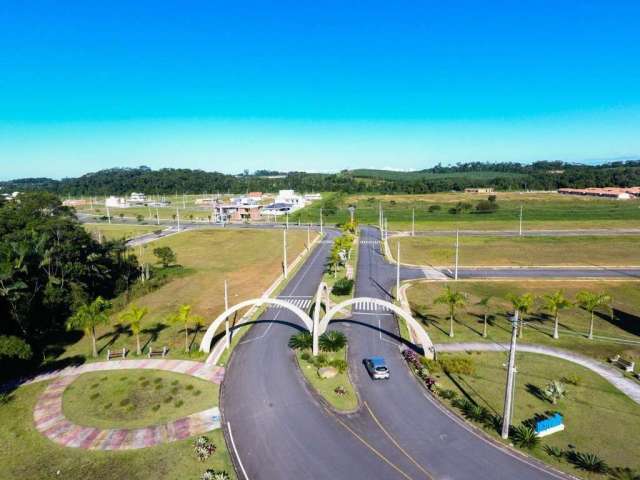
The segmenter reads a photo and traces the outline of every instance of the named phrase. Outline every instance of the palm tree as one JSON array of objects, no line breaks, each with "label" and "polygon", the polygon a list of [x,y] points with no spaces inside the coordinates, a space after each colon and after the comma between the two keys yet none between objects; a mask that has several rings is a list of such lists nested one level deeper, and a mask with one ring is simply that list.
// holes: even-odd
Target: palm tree
[{"label": "palm tree", "polygon": [[136,337],[136,354],[141,355],[140,335],[141,327],[142,329],[141,323],[143,319],[148,313],[148,308],[144,307],[140,308],[132,304],[128,311],[124,312],[120,317],[120,322],[129,324],[132,331]]},{"label": "palm tree", "polygon": [[188,340],[189,330],[189,324],[203,322],[204,320],[203,318],[197,315],[191,314],[192,306],[184,304],[181,305],[176,313],[168,318],[169,323],[181,324],[184,325],[185,339],[185,353],[189,353],[189,344]]},{"label": "palm tree", "polygon": [[464,307],[466,304],[466,295],[461,292],[453,291],[449,285],[447,285],[444,292],[438,297],[434,300],[434,304],[444,304],[448,305],[449,309],[450,319],[450,330],[449,335],[452,339],[454,336],[453,323],[456,309],[460,307]]},{"label": "palm tree", "polygon": [[483,326],[483,333],[482,335],[485,339],[487,336],[487,327],[488,319],[489,305],[492,298],[491,296],[487,296],[483,298],[476,304],[482,307],[484,311],[483,316],[484,323]]},{"label": "palm tree", "polygon": [[523,335],[524,316],[530,310],[533,305],[534,299],[533,295],[529,293],[526,293],[520,296],[513,295],[509,295],[508,299],[510,300],[515,310],[519,312],[520,320],[520,326],[519,335],[520,339]]},{"label": "palm tree", "polygon": [[96,335],[95,330],[96,326],[110,323],[108,312],[111,307],[111,303],[98,296],[92,303],[81,305],[71,317],[67,320],[66,325],[67,330],[80,329],[84,330],[85,334],[90,335],[92,340],[92,353],[94,357],[98,357],[96,342]]},{"label": "palm tree", "polygon": [[321,350],[329,352],[336,352],[345,347],[347,343],[347,338],[345,334],[339,331],[332,330],[326,332],[320,336],[319,343]]},{"label": "palm tree", "polygon": [[593,340],[594,315],[595,311],[600,308],[605,308],[611,310],[612,297],[604,292],[598,293],[594,293],[586,291],[582,291],[577,294],[576,299],[579,305],[584,309],[590,313],[590,324],[589,328],[588,339]]},{"label": "palm tree", "polygon": [[553,338],[558,340],[559,336],[558,327],[559,327],[559,323],[558,319],[560,310],[570,307],[572,304],[564,295],[563,290],[559,290],[554,293],[546,295],[544,297],[545,303],[545,307],[554,317],[554,327]]},{"label": "palm tree", "polygon": [[545,387],[543,394],[554,404],[557,404],[557,401],[561,399],[565,396],[566,392],[566,388],[565,384],[557,380],[554,380]]}]

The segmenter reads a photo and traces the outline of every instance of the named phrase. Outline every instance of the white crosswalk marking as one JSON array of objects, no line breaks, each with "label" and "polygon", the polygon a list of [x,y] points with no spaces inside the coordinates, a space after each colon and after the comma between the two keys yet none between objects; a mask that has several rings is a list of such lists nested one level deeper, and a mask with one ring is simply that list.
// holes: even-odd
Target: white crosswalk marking
[{"label": "white crosswalk marking", "polygon": [[[307,310],[311,304],[311,299],[308,297],[278,297],[279,300],[283,300],[303,310]],[[275,304],[272,308],[279,309],[285,308]]]},{"label": "white crosswalk marking", "polygon": [[354,306],[354,310],[358,311],[373,312],[389,312],[390,310],[386,306],[382,306],[370,301],[357,301]]},{"label": "white crosswalk marking", "polygon": [[374,245],[379,243],[379,240],[360,240],[359,244],[374,244]]}]

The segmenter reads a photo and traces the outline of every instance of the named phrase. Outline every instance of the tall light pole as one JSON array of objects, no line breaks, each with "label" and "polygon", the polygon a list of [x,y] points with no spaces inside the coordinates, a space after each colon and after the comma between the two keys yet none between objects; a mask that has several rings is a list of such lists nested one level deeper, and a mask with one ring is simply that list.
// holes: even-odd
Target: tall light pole
[{"label": "tall light pole", "polygon": [[397,255],[396,276],[396,299],[399,300],[400,280],[400,242],[398,238],[397,247]]},{"label": "tall light pole", "polygon": [[290,228],[289,227],[289,214],[287,211],[286,216],[286,229]]},{"label": "tall light pole", "polygon": [[384,233],[384,240],[386,241],[388,237],[388,218],[385,218],[384,220],[385,224]]},{"label": "tall light pole", "polygon": [[459,253],[459,230],[456,230],[456,234],[455,255],[455,278],[454,278],[457,282],[458,278],[458,273]]},{"label": "tall light pole", "polygon": [[[229,322],[229,318],[228,315],[225,321],[225,335],[226,349],[229,349],[230,345],[230,337]],[[229,307],[228,302],[228,286],[227,279],[225,279],[224,282],[224,298],[225,312],[227,311]]]},{"label": "tall light pole", "polygon": [[179,208],[176,208],[177,216],[177,230],[180,231],[180,223]]},{"label": "tall light pole", "polygon": [[415,208],[413,208],[412,211],[412,236],[415,236]]},{"label": "tall light pole", "polygon": [[307,250],[311,249],[310,248],[310,222],[307,227]]},{"label": "tall light pole", "polygon": [[508,365],[507,368],[507,380],[505,392],[502,430],[501,435],[503,439],[507,439],[509,434],[509,429],[513,415],[513,408],[516,367],[515,362],[519,312],[516,308],[514,316],[512,319],[512,334]]},{"label": "tall light pole", "polygon": [[283,230],[283,273],[285,280],[288,276],[287,253],[287,237],[286,235],[287,229]]},{"label": "tall light pole", "polygon": [[111,218],[109,208],[110,207],[106,206],[107,215],[108,219],[108,223],[111,224]]},{"label": "tall light pole", "polygon": [[522,230],[523,214],[523,207],[521,204],[520,208],[519,223],[519,235],[521,238],[522,234]]},{"label": "tall light pole", "polygon": [[323,232],[323,222],[322,207],[320,207],[320,233],[322,236]]}]

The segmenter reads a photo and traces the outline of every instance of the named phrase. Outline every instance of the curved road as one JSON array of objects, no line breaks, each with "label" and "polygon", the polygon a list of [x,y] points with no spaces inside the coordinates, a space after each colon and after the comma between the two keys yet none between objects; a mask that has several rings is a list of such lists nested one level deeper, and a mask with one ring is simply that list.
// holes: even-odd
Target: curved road
[{"label": "curved road", "polygon": [[[346,331],[349,337],[350,372],[361,397],[362,406],[354,414],[340,415],[328,411],[308,389],[287,346],[287,341],[299,323],[292,314],[282,309],[269,309],[246,335],[235,349],[224,380],[221,398],[225,427],[240,477],[255,479],[311,478],[316,479],[492,479],[536,479],[563,478],[538,464],[498,447],[481,436],[429,398],[405,366],[400,352],[395,318],[387,312],[361,310],[356,307],[351,318],[332,323],[332,327]],[[386,263],[379,251],[378,232],[371,228],[362,228],[355,295],[389,299],[389,289],[394,283],[395,267]],[[321,277],[333,232],[314,252],[280,296],[300,301],[312,297]],[[372,382],[362,367],[361,358],[372,355],[384,355],[391,369],[393,378],[384,382]],[[402,269],[403,277],[414,278],[420,275],[420,269]]]}]

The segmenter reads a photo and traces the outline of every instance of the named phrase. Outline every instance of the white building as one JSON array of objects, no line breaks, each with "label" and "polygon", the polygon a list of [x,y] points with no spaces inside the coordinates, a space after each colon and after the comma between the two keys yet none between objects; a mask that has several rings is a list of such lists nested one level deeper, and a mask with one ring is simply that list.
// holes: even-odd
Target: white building
[{"label": "white building", "polygon": [[117,208],[127,208],[130,206],[129,205],[126,200],[122,197],[110,196],[105,201],[105,205],[106,207]]},{"label": "white building", "polygon": [[304,197],[300,195],[295,193],[294,190],[280,190],[278,194],[275,199],[274,203],[279,204],[286,204],[291,205],[291,211],[294,211],[304,207],[306,203]]},{"label": "white building", "polygon": [[134,205],[143,205],[147,202],[146,197],[147,196],[143,193],[132,192],[128,201],[129,204]]}]

